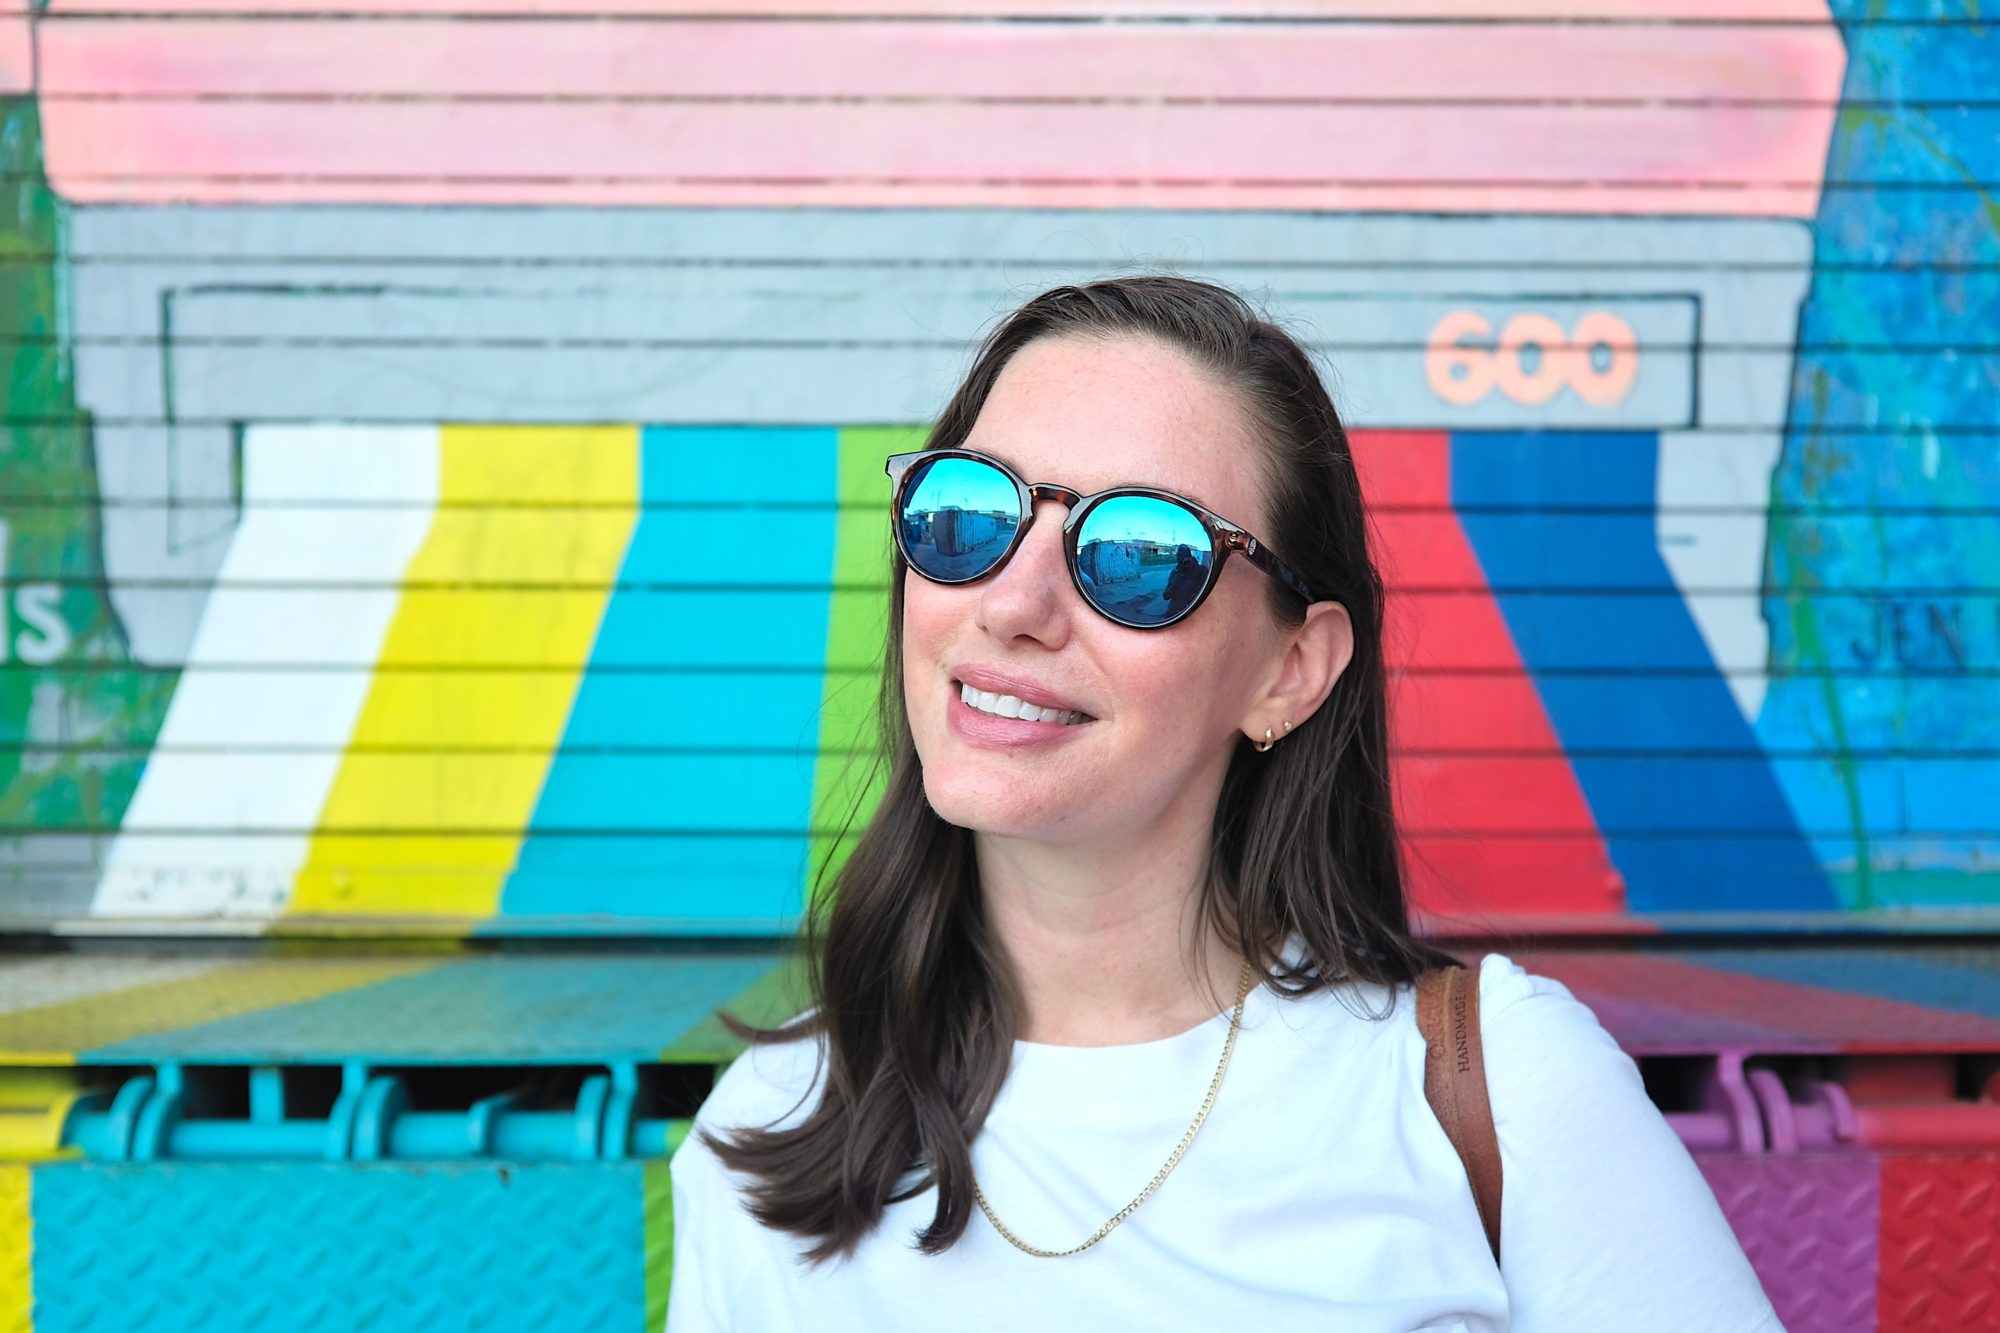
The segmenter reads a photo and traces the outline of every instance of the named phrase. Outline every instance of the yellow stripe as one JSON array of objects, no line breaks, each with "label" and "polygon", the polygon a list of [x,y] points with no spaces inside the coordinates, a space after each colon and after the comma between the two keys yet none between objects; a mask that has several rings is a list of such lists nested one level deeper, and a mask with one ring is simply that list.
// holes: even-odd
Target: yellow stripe
[{"label": "yellow stripe", "polygon": [[0,1165],[0,1333],[28,1333],[33,1327],[31,1176],[29,1167],[21,1165]]},{"label": "yellow stripe", "polygon": [[202,975],[156,982],[0,1015],[0,1063],[20,1065],[72,1065],[77,1053],[192,1026],[315,999],[438,966],[438,958],[416,957],[358,960],[303,957],[262,958],[227,962]]},{"label": "yellow stripe", "polygon": [[84,1081],[76,1068],[37,1067],[0,1070],[0,1161],[12,1162],[56,1160],[78,1155],[77,1149],[62,1146],[62,1133],[72,1109],[85,1095]]},{"label": "yellow stripe", "polygon": [[[467,427],[445,427],[441,437],[440,508],[407,577],[412,584],[449,585],[406,589],[384,642],[381,666],[441,666],[443,671],[379,671],[373,682],[295,888],[289,913],[431,918],[456,930],[494,912],[561,735],[637,518],[640,437],[637,427]],[[377,746],[411,753],[364,752]],[[465,752],[507,746],[507,753]],[[607,507],[564,509],[551,503]],[[466,673],[467,664],[498,668]]]}]

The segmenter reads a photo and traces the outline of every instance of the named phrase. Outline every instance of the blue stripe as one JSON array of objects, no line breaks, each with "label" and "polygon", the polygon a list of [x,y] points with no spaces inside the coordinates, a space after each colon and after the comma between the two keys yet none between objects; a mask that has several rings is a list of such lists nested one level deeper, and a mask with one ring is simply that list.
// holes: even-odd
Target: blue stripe
[{"label": "blue stripe", "polygon": [[[1451,464],[1453,502],[1491,585],[1500,607],[1562,745],[1641,751],[1710,746],[1753,755],[1762,749],[1719,672],[1657,548],[1654,525],[1657,442],[1653,435],[1533,432],[1454,434]],[[1636,911],[1813,909],[1836,907],[1832,889],[1802,835],[1768,762],[1732,763],[1576,759],[1571,762]],[[1649,669],[1698,670],[1665,701],[1645,675],[1579,679],[1536,672],[1611,658]],[[1536,505],[1620,507],[1623,514],[1527,524],[1514,515],[1478,511]],[[1749,830],[1765,835],[1733,844],[1685,845],[1676,837],[1620,837],[1620,831]],[[1619,587],[1635,596],[1548,596],[1532,590],[1549,585]],[[1721,874],[1714,865],[1718,848],[1733,848]]]},{"label": "blue stripe", "polygon": [[[1686,960],[1769,980],[1816,987],[2000,1020],[2000,975],[1988,950],[1986,966],[1954,964],[1906,950],[1871,948],[1842,949],[1703,950],[1685,955]],[[1961,957],[1969,951],[1954,950]]]}]

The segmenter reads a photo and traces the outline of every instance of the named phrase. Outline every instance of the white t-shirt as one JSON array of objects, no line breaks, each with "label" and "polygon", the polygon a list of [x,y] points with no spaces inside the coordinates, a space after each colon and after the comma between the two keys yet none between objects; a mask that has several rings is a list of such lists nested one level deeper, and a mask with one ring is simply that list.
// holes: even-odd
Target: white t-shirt
[{"label": "white t-shirt", "polygon": [[[1424,1098],[1424,1047],[1407,990],[1388,1019],[1370,1022],[1327,991],[1293,1001],[1261,985],[1249,995],[1237,1047],[1211,1113],[1186,1155],[1156,1193],[1094,1248],[1062,1259],[1035,1258],[1010,1246],[976,1209],[965,1236],[941,1257],[918,1253],[910,1238],[933,1217],[934,1190],[892,1206],[851,1258],[808,1269],[793,1238],[760,1226],[743,1208],[736,1178],[693,1136],[672,1160],[676,1241],[667,1333],[844,1331],[1324,1328],[1366,1333],[1461,1330],[1465,1333],[1771,1333],[1782,1329],[1731,1229],[1685,1148],[1646,1096],[1636,1066],[1564,986],[1494,954],[1480,972],[1485,1065],[1504,1171],[1502,1265],[1493,1264],[1462,1165]],[[1181,1138],[1205,1094],[1229,1026],[1226,1012],[1169,1039],[1107,1048],[1017,1043],[1008,1079],[972,1151],[977,1180],[999,1217],[1027,1243],[1055,1250],[1078,1244],[1143,1189]],[[724,1073],[696,1121],[717,1129],[803,1118],[802,1094],[817,1096],[815,1042],[754,1048]],[[1357,985],[1348,999],[1380,1014],[1385,990]]]}]

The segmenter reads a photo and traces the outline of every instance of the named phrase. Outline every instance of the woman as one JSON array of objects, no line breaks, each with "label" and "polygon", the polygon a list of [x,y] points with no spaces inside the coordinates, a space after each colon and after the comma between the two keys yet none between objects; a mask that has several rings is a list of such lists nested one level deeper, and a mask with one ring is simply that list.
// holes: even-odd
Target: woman
[{"label": "woman", "polygon": [[[1506,1181],[1497,1267],[1459,1160],[1429,1108],[1408,986],[1435,957],[1410,937],[1390,801],[1380,582],[1367,548],[1361,491],[1337,413],[1301,347],[1225,289],[1169,276],[1054,288],[1029,301],[991,334],[922,451],[890,459],[899,509],[882,706],[888,790],[808,927],[814,1008],[756,1043],[719,1081],[672,1166],[677,1234],[669,1333],[705,1331],[1295,1327],[1359,1329],[1770,1331],[1779,1324],[1712,1196],[1623,1053],[1561,985],[1489,955],[1478,974],[1487,1075]],[[1076,577],[1079,551],[1134,538],[1210,554],[1202,593],[1178,608]],[[951,507],[998,515],[999,536],[973,561],[908,538],[915,516]]]},{"label": "woman", "polygon": [[1191,547],[1185,542],[1177,546],[1174,566],[1162,594],[1170,614],[1176,614],[1191,604],[1207,583],[1207,570],[1205,565],[1193,555]]}]

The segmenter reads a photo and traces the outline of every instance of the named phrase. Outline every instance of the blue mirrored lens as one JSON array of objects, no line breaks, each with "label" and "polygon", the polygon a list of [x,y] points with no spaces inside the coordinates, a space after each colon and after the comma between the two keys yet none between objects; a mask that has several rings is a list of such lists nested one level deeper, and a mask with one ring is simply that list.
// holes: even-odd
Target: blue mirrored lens
[{"label": "blue mirrored lens", "polygon": [[1012,481],[998,469],[979,461],[950,457],[916,464],[898,518],[906,557],[919,572],[936,580],[959,581],[977,578],[992,569],[1011,543],[1021,521],[1019,492]]},{"label": "blue mirrored lens", "polygon": [[1141,627],[1162,624],[1186,612],[1207,584],[1214,555],[1209,533],[1196,515],[1180,505],[1151,497],[1117,496],[1103,502],[1088,514],[1078,532],[1078,571],[1087,597],[1109,617]]}]

